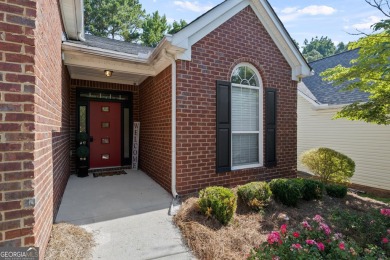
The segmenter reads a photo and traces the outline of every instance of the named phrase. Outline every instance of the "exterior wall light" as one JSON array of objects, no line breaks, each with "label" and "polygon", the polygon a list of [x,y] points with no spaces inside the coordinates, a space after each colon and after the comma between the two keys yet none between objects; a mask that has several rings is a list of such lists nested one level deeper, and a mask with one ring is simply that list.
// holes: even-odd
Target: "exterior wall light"
[{"label": "exterior wall light", "polygon": [[106,70],[104,72],[105,76],[110,77],[112,76],[113,72],[114,71]]}]

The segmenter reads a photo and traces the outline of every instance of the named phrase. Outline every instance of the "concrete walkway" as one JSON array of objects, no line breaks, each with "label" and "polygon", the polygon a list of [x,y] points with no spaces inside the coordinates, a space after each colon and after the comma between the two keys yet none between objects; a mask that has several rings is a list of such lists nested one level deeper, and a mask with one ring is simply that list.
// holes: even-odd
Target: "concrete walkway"
[{"label": "concrete walkway", "polygon": [[172,196],[145,174],[140,171],[127,170],[128,174],[115,176],[78,178],[72,174],[69,181],[55,222],[66,222],[79,225],[94,233],[97,244],[93,253],[93,259],[171,259],[195,259],[183,244],[178,230],[172,223],[172,217],[167,214],[172,200]]}]

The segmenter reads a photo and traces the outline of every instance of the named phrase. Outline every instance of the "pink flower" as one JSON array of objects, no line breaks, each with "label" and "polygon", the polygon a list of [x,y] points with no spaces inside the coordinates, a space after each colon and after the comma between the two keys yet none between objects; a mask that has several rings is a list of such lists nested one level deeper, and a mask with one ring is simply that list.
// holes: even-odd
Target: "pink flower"
[{"label": "pink flower", "polygon": [[310,224],[306,221],[303,221],[302,224],[303,227],[310,230],[311,228]]},{"label": "pink flower", "polygon": [[316,245],[316,242],[313,240],[306,240],[306,243],[310,245]]},{"label": "pink flower", "polygon": [[390,209],[381,209],[380,212],[382,215],[389,216],[390,218]]},{"label": "pink flower", "polygon": [[280,229],[281,233],[284,234],[287,232],[287,225],[285,224],[283,224]]},{"label": "pink flower", "polygon": [[292,246],[290,246],[294,249],[295,249],[299,250],[302,249],[302,246],[299,244],[292,244]]},{"label": "pink flower", "polygon": [[316,216],[312,219],[318,223],[322,222],[324,220],[321,216],[317,214],[318,215],[314,215]]},{"label": "pink flower", "polygon": [[328,235],[332,232],[331,231],[328,225],[324,223],[320,223],[320,230],[323,230],[327,236]]},{"label": "pink flower", "polygon": [[339,245],[339,247],[341,250],[345,250],[345,245],[342,241]]},{"label": "pink flower", "polygon": [[387,233],[390,234],[390,229],[389,230],[388,228]]},{"label": "pink flower", "polygon": [[277,256],[273,256],[272,259],[273,260],[279,260],[281,259]]},{"label": "pink flower", "polygon": [[319,242],[318,244],[317,242],[317,247],[320,251],[324,251],[325,247],[323,243]]},{"label": "pink flower", "polygon": [[272,245],[272,244],[277,243],[282,244],[282,239],[281,241],[280,234],[278,232],[274,231],[269,234],[267,239],[268,243]]},{"label": "pink flower", "polygon": [[389,241],[385,236],[382,240],[383,245],[384,244],[387,244]]},{"label": "pink flower", "polygon": [[293,235],[296,239],[297,238],[301,235],[297,232],[294,232]]},{"label": "pink flower", "polygon": [[342,238],[342,234],[340,233],[335,233],[334,236],[334,240],[338,240]]}]

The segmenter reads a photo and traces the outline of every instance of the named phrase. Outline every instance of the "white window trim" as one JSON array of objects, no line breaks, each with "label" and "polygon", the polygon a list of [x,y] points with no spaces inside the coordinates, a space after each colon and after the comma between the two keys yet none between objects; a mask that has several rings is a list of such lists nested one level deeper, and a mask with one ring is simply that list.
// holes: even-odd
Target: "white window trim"
[{"label": "white window trim", "polygon": [[[263,86],[262,79],[258,71],[252,64],[244,62],[236,65],[232,71],[233,72],[239,67],[246,66],[252,69],[255,73],[258,78],[259,82],[259,86],[254,87],[252,86],[238,84],[236,83],[232,83],[232,87],[242,87],[240,88],[254,89],[259,91],[259,131],[231,131],[231,140],[233,139],[233,134],[248,133],[254,133],[258,134],[258,147],[259,155],[258,153],[259,162],[254,164],[241,165],[237,166],[233,166],[233,144],[232,140],[230,145],[231,153],[231,162],[232,164],[231,171],[245,169],[256,168],[264,166],[263,161],[263,145],[264,141],[263,124],[263,113],[264,115],[263,106]],[[231,88],[231,93],[232,91],[233,88]]]}]

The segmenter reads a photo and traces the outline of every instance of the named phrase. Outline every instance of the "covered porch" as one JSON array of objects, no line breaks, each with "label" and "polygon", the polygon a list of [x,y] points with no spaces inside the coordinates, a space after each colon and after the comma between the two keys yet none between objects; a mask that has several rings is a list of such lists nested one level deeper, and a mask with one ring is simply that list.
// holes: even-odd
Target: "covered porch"
[{"label": "covered porch", "polygon": [[172,217],[167,214],[172,199],[171,195],[144,173],[142,171],[126,170],[128,174],[105,177],[98,177],[78,178],[73,175],[69,179],[57,217],[56,222],[66,222],[79,225],[94,233],[97,245],[93,253],[93,259],[192,259],[191,255],[183,244],[179,233],[172,223]]}]

